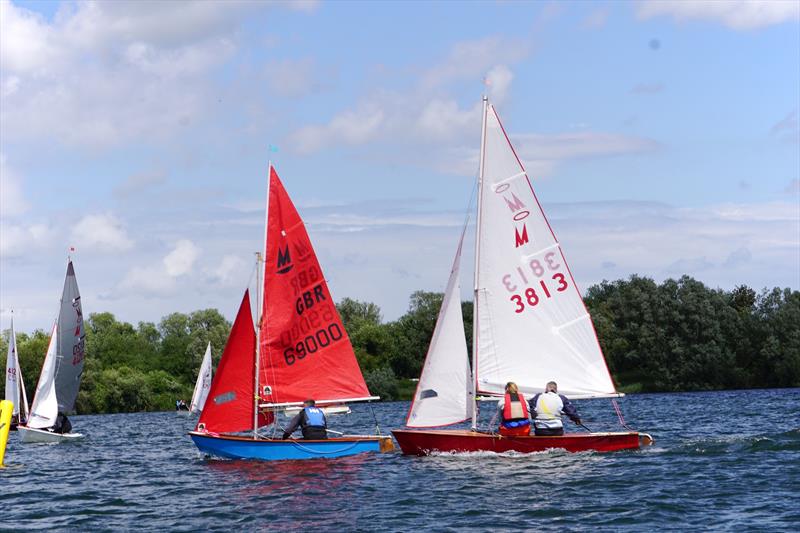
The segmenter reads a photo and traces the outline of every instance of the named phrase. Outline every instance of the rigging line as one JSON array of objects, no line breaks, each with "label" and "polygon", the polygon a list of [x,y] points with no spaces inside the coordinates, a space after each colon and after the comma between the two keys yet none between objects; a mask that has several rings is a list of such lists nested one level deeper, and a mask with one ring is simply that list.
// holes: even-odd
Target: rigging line
[{"label": "rigging line", "polygon": [[614,408],[618,417],[621,426],[630,431],[636,431],[628,426],[625,421],[623,415],[619,406],[615,398],[612,398],[611,401]]},{"label": "rigging line", "polygon": [[375,423],[376,431],[378,436],[381,436],[379,424],[373,408],[370,401],[369,405],[371,413],[372,413],[373,419]]}]

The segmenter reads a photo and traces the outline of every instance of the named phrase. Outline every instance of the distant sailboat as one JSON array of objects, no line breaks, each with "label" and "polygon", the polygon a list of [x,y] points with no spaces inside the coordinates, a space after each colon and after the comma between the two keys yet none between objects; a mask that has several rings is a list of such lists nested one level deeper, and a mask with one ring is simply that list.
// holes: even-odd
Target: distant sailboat
[{"label": "distant sailboat", "polygon": [[85,350],[85,334],[81,301],[72,261],[68,263],[58,319],[54,325],[27,424],[18,426],[22,442],[59,442],[83,437],[82,434],[71,432],[71,425],[66,419],[65,414],[73,412],[83,370]]},{"label": "distant sailboat", "polygon": [[203,409],[211,386],[212,378],[212,368],[211,343],[209,342],[203,358],[196,382],[189,410],[193,413],[200,413]]},{"label": "distant sailboat", "polygon": [[12,402],[14,406],[12,414],[11,430],[15,430],[19,424],[23,424],[28,420],[29,414],[27,397],[18,356],[14,325],[12,316],[7,355],[6,372],[5,399]]},{"label": "distant sailboat", "polygon": [[484,99],[479,181],[474,280],[473,363],[470,371],[460,307],[459,269],[463,232],[429,350],[406,423],[409,428],[431,428],[456,424],[472,418],[472,430],[418,429],[392,431],[404,454],[423,455],[433,452],[509,451],[532,452],[558,447],[569,451],[629,449],[652,443],[651,436],[634,432],[566,434],[562,436],[505,436],[477,431],[476,395],[503,397],[505,383],[513,381],[528,398],[543,391],[547,381],[557,380],[560,392],[571,398],[618,397],[589,316],[559,244],[538,202],[527,175],[510,142],[493,107]]},{"label": "distant sailboat", "polygon": [[258,310],[255,326],[251,312],[249,290],[245,293],[212,382],[209,397],[195,430],[188,434],[203,453],[220,457],[269,460],[327,458],[388,450],[393,447],[391,437],[375,435],[346,436],[320,440],[301,440],[264,437],[259,434],[259,428],[275,421],[274,412],[302,405],[303,401],[312,398],[319,407],[379,399],[370,395],[348,337],[336,308],[302,220],[274,169],[270,164],[263,269],[264,292],[256,295]]}]

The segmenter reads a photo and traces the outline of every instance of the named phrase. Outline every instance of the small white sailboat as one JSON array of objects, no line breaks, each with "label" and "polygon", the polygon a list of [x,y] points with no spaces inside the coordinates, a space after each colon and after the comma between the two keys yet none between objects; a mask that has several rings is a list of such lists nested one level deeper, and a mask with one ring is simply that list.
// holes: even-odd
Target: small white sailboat
[{"label": "small white sailboat", "polygon": [[81,301],[72,261],[69,259],[58,319],[54,325],[27,424],[18,427],[22,442],[60,442],[82,438],[82,434],[71,432],[71,426],[65,415],[73,411],[77,396],[84,364],[85,334],[83,322]]},{"label": "small white sailboat", "polygon": [[6,371],[5,400],[13,402],[13,408],[11,426],[11,430],[15,430],[19,424],[23,424],[29,419],[28,401],[21,371],[17,349],[16,339],[14,325],[12,316],[7,354]]},{"label": "small white sailboat", "polygon": [[209,341],[203,358],[196,382],[190,406],[190,412],[194,414],[200,413],[203,409],[211,386],[212,376],[212,368],[211,345]]}]

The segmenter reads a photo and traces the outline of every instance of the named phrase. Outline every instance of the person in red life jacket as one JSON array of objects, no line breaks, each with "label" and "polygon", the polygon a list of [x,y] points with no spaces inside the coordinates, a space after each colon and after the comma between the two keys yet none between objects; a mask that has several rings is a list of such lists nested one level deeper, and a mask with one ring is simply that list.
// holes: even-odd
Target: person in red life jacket
[{"label": "person in red life jacket", "polygon": [[562,415],[566,415],[576,424],[580,424],[581,420],[577,411],[573,404],[563,395],[558,394],[556,381],[547,382],[544,393],[537,394],[530,401],[530,410],[533,414],[534,430],[536,436],[560,436],[564,434],[563,424],[561,419]]},{"label": "person in red life jacket", "polygon": [[315,400],[309,399],[303,402],[303,409],[291,420],[289,426],[285,429],[282,438],[287,440],[295,430],[299,427],[301,428],[304,440],[318,440],[327,439],[327,423],[325,415],[323,411],[315,405]]},{"label": "person in red life jacket", "polygon": [[505,393],[504,397],[498,404],[498,410],[501,420],[499,428],[500,435],[507,436],[527,436],[530,432],[530,423],[528,407],[522,394],[519,393],[517,385],[513,382],[508,382],[505,387]]}]

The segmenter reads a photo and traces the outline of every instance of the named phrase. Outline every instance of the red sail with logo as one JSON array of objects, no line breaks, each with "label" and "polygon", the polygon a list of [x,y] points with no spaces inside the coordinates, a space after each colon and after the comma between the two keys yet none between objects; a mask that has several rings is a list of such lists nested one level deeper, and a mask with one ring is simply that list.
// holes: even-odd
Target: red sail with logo
[{"label": "red sail with logo", "polygon": [[[254,388],[256,335],[250,305],[249,291],[246,290],[210,388],[208,398],[202,411],[197,428],[212,432],[239,432],[253,429]],[[265,425],[270,421],[261,415],[259,425]]]},{"label": "red sail with logo", "polygon": [[309,398],[319,401],[365,398],[370,395],[347,334],[338,313],[302,220],[275,171],[271,167],[270,174],[264,278],[265,297],[260,335],[261,347],[260,388],[263,400],[270,403],[300,402]]}]

